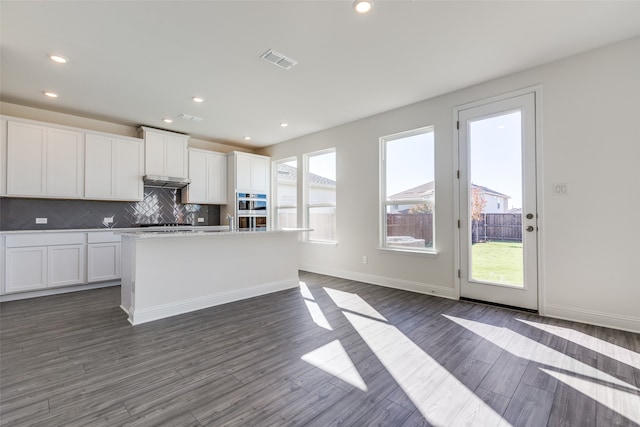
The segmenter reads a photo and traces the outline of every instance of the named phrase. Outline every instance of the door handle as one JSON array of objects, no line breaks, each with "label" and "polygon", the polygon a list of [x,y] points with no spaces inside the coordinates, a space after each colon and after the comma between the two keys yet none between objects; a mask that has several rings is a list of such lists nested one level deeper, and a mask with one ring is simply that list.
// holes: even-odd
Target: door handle
[{"label": "door handle", "polygon": [[534,227],[532,226],[528,226],[526,229],[526,231],[531,232],[535,231],[534,230]]}]

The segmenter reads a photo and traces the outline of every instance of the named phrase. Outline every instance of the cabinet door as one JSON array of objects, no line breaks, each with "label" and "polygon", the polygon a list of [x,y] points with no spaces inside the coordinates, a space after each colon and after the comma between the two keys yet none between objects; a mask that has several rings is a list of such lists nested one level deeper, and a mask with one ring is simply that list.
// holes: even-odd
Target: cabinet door
[{"label": "cabinet door", "polygon": [[227,204],[227,163],[225,155],[215,153],[208,156],[208,174],[207,178],[208,184],[208,199],[211,204]]},{"label": "cabinet door", "polygon": [[208,157],[206,153],[190,150],[189,151],[189,177],[191,181],[187,188],[182,190],[184,196],[186,196],[183,200],[184,203],[207,203],[207,185]]},{"label": "cabinet door", "polygon": [[114,197],[113,172],[114,167],[113,162],[113,147],[111,138],[96,135],[86,134],[85,161],[86,170],[85,177],[85,197],[99,199],[110,199]]},{"label": "cabinet door", "polygon": [[8,122],[7,151],[7,194],[22,196],[45,196],[46,192],[46,129],[42,126],[13,122]]},{"label": "cabinet door", "polygon": [[47,278],[47,247],[25,247],[21,248],[6,248],[6,258],[5,287],[6,293],[28,291],[42,289],[46,288]]},{"label": "cabinet door", "polygon": [[113,173],[114,185],[114,198],[118,200],[139,201],[143,199],[143,181],[142,183],[143,147],[142,142],[120,139],[115,139],[113,142],[114,148],[113,153],[114,157],[113,161],[114,165]]},{"label": "cabinet door", "polygon": [[49,246],[47,255],[48,257],[48,287],[57,287],[85,283],[84,275],[85,269],[85,259],[84,255],[85,249],[85,245],[64,245],[62,246]]},{"label": "cabinet door", "polygon": [[79,132],[51,128],[47,129],[46,168],[46,194],[53,197],[80,198],[84,197],[84,135]]},{"label": "cabinet door", "polygon": [[121,276],[121,243],[112,242],[110,243],[104,243],[88,244],[87,274],[89,283],[94,282],[110,280],[118,280]]},{"label": "cabinet door", "polygon": [[251,157],[251,188],[253,191],[266,192],[268,191],[269,175],[269,159],[265,158],[255,157]]},{"label": "cabinet door", "polygon": [[165,175],[165,170],[164,161],[165,155],[164,136],[161,134],[152,133],[147,131],[145,134],[145,174],[150,175]]},{"label": "cabinet door", "polygon": [[251,157],[245,156],[238,154],[236,157],[235,165],[236,183],[236,189],[240,191],[251,191],[252,187],[251,178]]},{"label": "cabinet door", "polygon": [[187,168],[187,143],[184,137],[166,135],[164,136],[165,148],[165,170],[167,176],[176,177],[188,177]]}]

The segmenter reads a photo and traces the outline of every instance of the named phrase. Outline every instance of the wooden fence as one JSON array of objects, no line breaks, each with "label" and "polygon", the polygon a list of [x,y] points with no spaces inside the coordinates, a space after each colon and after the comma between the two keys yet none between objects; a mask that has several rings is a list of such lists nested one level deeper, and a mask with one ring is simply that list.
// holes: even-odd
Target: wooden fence
[{"label": "wooden fence", "polygon": [[433,242],[433,215],[430,213],[421,213],[417,214],[387,214],[387,236],[410,236],[416,239],[423,239],[427,245]]},{"label": "wooden fence", "polygon": [[500,213],[490,213],[488,214],[482,214],[482,219],[479,221],[473,221],[472,226],[472,242],[491,241],[522,241],[522,214]]},{"label": "wooden fence", "polygon": [[[472,242],[501,240],[506,241],[522,241],[522,214],[500,213],[490,213],[488,214],[483,214],[481,221],[473,221],[472,226]],[[431,213],[423,214],[387,214],[387,236],[410,236],[416,239],[424,239],[426,243],[433,242],[433,217]]]}]

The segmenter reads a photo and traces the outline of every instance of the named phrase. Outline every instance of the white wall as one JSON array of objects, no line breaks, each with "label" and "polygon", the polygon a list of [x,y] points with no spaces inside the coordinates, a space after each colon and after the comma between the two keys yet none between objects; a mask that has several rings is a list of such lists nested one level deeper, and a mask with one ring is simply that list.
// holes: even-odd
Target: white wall
[{"label": "white wall", "polygon": [[[452,112],[454,107],[520,89],[542,85],[542,140],[539,212],[542,255],[540,281],[542,292],[540,307],[543,314],[640,332],[640,280],[634,269],[640,260],[640,226],[636,219],[640,210],[639,184],[640,138],[640,37],[629,40],[348,124],[266,148],[261,151],[276,160],[336,146],[338,193],[337,245],[304,244],[300,254],[302,268],[317,272],[447,296],[456,297],[454,240],[455,236],[453,133]],[[437,256],[399,255],[378,250],[378,144],[379,137],[429,125],[435,125],[436,157],[436,240]],[[553,196],[552,183],[568,183],[568,196]],[[369,256],[369,264],[362,264],[362,255]]]},{"label": "white wall", "polygon": [[[75,115],[61,113],[4,102],[0,102],[0,114],[8,116],[41,121],[51,123],[119,135],[134,137],[138,138],[137,126],[128,125],[117,123],[93,119]],[[251,152],[251,150],[241,147],[232,146],[227,144],[193,138],[189,138],[188,145],[191,147],[226,153],[233,151],[242,151]]]}]

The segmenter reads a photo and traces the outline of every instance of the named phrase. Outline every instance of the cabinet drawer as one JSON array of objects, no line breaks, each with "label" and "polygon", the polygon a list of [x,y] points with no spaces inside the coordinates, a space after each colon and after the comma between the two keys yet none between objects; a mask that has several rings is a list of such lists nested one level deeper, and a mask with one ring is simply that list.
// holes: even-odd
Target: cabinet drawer
[{"label": "cabinet drawer", "polygon": [[87,232],[87,243],[91,244],[92,243],[98,243],[121,242],[121,236],[117,235],[112,232],[104,231],[106,232]]},{"label": "cabinet drawer", "polygon": [[85,244],[85,233],[35,233],[31,234],[26,234],[6,235],[6,248],[19,247],[45,246],[58,245],[62,245]]}]

